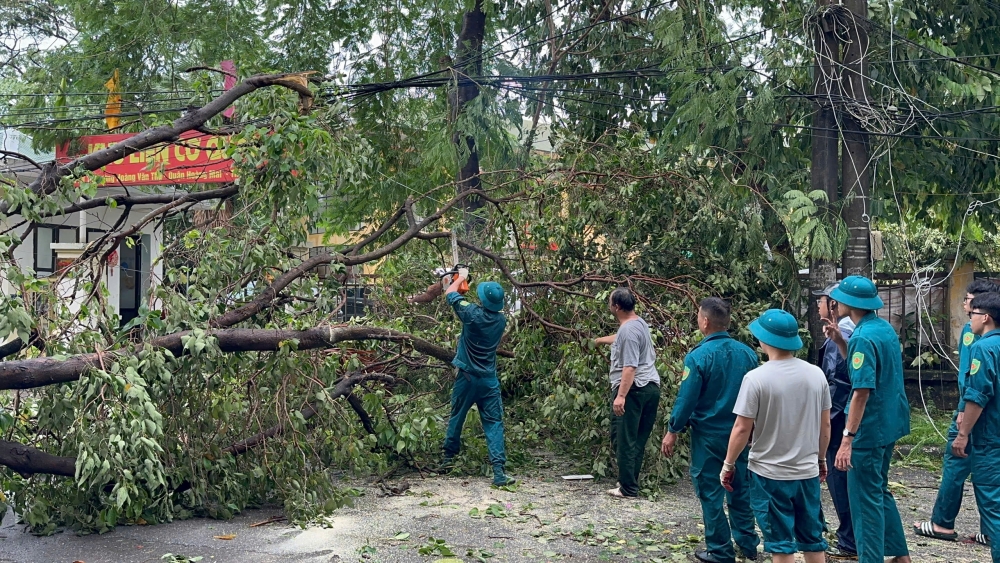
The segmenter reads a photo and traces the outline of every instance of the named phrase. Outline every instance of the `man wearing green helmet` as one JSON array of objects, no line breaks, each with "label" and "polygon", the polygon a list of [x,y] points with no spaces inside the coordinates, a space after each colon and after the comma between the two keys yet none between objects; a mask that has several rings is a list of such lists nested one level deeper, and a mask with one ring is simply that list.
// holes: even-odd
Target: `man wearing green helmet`
[{"label": "man wearing green helmet", "polygon": [[896,563],[910,563],[910,558],[898,508],[888,486],[889,466],[895,442],[910,432],[910,411],[904,388],[902,361],[899,339],[893,327],[874,313],[884,305],[873,281],[865,277],[854,275],[844,279],[829,295],[844,308],[856,326],[848,344],[832,325],[825,328],[827,337],[834,341],[847,360],[852,392],[841,446],[836,457],[836,469],[848,472],[848,491],[860,563],[883,563],[886,556]]},{"label": "man wearing green helmet", "polygon": [[830,440],[830,388],[823,370],[793,356],[803,346],[797,321],[789,312],[771,308],[749,326],[769,361],[745,375],[733,411],[737,418],[731,433],[727,454],[720,477],[723,487],[732,490],[737,461],[753,433],[749,462],[751,477],[751,503],[764,539],[764,551],[772,554],[773,563],[795,563],[795,552],[803,552],[806,563],[824,563],[827,544],[823,536],[820,483],[827,475],[825,454]]},{"label": "man wearing green helmet", "polygon": [[461,431],[470,408],[476,404],[481,419],[494,476],[493,484],[497,486],[513,485],[516,481],[505,474],[506,462],[501,391],[496,369],[496,352],[506,326],[506,319],[502,312],[504,304],[504,290],[498,283],[491,281],[478,283],[477,292],[481,305],[469,302],[458,290],[468,278],[468,269],[462,268],[446,290],[446,299],[464,325],[452,363],[459,371],[452,390],[451,413],[444,445],[444,468],[450,467],[461,446]]}]

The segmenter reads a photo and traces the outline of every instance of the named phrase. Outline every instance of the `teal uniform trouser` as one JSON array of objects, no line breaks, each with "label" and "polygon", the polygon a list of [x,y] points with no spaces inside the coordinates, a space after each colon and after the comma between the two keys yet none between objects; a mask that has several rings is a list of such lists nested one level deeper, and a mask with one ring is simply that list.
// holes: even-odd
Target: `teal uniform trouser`
[{"label": "teal uniform trouser", "polygon": [[981,531],[991,539],[991,555],[993,563],[1000,563],[1000,540],[994,538],[1000,538],[1000,463],[1000,447],[986,447],[971,449],[970,457],[972,461],[972,480],[980,517]]},{"label": "teal uniform trouser", "polygon": [[894,498],[888,488],[890,460],[894,450],[894,444],[873,448],[853,448],[851,460],[852,467],[848,472],[848,490],[859,563],[884,563],[884,557],[905,556],[909,554],[899,512]]},{"label": "teal uniform trouser", "polygon": [[453,458],[460,450],[462,429],[468,412],[473,405],[477,407],[484,432],[491,465],[504,465],[506,461],[503,420],[503,410],[499,380],[495,374],[487,376],[478,376],[459,370],[452,392],[451,405],[451,414],[444,444],[444,455]]},{"label": "teal uniform trouser", "polygon": [[[620,491],[626,496],[639,496],[639,477],[646,446],[655,423],[660,397],[660,387],[653,383],[648,383],[641,387],[632,386],[626,396],[625,412],[621,417],[611,414],[611,440],[612,448],[615,453],[618,467]],[[618,387],[612,389],[612,403],[617,395]]]},{"label": "teal uniform trouser", "polygon": [[796,480],[774,480],[751,472],[752,485],[751,492],[754,513],[764,537],[764,551],[773,554],[793,554],[797,552],[809,553],[826,551],[828,545],[823,536],[824,526],[821,505],[820,483],[818,477]]},{"label": "teal uniform trouser", "polygon": [[[955,520],[959,512],[962,502],[965,483],[971,473],[972,457],[961,458],[956,456],[952,453],[952,444],[958,433],[957,423],[954,418],[947,435],[947,442],[944,453],[941,483],[939,487],[931,518],[932,522],[942,527],[949,529],[955,529]],[[971,446],[966,451],[971,452]]]},{"label": "teal uniform trouser", "polygon": [[[728,446],[728,435],[702,435],[692,429],[692,455],[690,471],[695,492],[702,506],[707,552],[723,561],[733,561],[735,557],[732,540],[746,553],[756,553],[760,540],[756,532],[750,497],[750,473],[748,469],[748,449],[744,450],[736,461],[736,473],[732,484],[733,492],[727,492],[719,481]],[[724,502],[728,507],[728,521],[724,507]]]}]

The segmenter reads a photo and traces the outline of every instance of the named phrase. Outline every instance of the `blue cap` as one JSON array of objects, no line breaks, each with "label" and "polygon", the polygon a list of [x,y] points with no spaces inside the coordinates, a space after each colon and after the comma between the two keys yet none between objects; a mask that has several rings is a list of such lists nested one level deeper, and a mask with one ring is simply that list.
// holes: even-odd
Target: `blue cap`
[{"label": "blue cap", "polygon": [[477,287],[477,294],[483,307],[490,311],[498,312],[502,310],[504,305],[504,298],[505,294],[503,288],[499,283],[492,281],[479,283]]},{"label": "blue cap", "polygon": [[751,323],[749,327],[752,334],[761,342],[775,348],[788,351],[796,351],[803,347],[803,342],[798,333],[798,324],[795,318],[788,312],[778,309],[771,309],[766,311],[756,320]]},{"label": "blue cap", "polygon": [[853,275],[842,280],[837,288],[831,292],[830,297],[840,303],[852,308],[871,311],[877,310],[883,307],[883,302],[878,294],[878,288],[872,280],[863,276]]}]

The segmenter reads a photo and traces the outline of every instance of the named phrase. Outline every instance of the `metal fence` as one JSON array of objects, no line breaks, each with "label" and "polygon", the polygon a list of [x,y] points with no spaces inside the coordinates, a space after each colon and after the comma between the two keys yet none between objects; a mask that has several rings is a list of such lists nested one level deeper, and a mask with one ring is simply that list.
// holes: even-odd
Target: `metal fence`
[{"label": "metal fence", "polygon": [[927,282],[926,293],[922,298],[918,295],[918,288],[914,286],[911,274],[876,274],[875,281],[879,288],[879,294],[885,305],[877,314],[888,321],[896,330],[903,348],[904,364],[907,368],[919,354],[930,350],[930,343],[934,343],[935,347],[951,356],[955,349],[952,341],[950,327],[949,293],[950,281],[946,277],[948,272],[935,272]]}]

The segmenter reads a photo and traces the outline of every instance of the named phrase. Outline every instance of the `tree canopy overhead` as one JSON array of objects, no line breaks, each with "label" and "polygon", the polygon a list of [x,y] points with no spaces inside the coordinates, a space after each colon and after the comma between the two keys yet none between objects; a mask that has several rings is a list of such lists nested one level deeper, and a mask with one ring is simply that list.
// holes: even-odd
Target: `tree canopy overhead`
[{"label": "tree canopy overhead", "polygon": [[[0,306],[0,335],[10,339],[0,368],[3,486],[27,524],[43,533],[62,525],[103,532],[122,522],[157,522],[194,515],[228,516],[250,504],[281,501],[294,518],[307,519],[347,501],[352,493],[338,484],[341,473],[382,474],[400,465],[424,470],[439,454],[456,323],[441,302],[411,303],[434,280],[432,268],[449,265],[452,229],[477,279],[499,279],[509,291],[511,322],[501,368],[515,463],[529,464],[532,448],[548,447],[570,455],[588,471],[607,474],[605,360],[588,339],[613,329],[603,302],[616,284],[632,286],[657,335],[667,395],[679,384],[678,359],[696,340],[692,318],[698,298],[719,294],[734,301],[737,334],[746,337],[746,321],[769,306],[797,307],[802,296],[797,272],[818,261],[840,262],[859,202],[865,225],[911,237],[914,224],[989,246],[996,223],[999,94],[992,86],[1000,71],[1000,7],[991,3],[871,1],[862,12],[824,2],[678,1],[257,2],[88,2],[34,0],[0,12],[6,52],[0,62],[0,125],[29,134],[39,148],[107,130],[107,82],[117,71],[122,107],[116,132],[138,133],[136,140],[66,163],[41,163],[35,180],[3,179],[2,273],[14,291]],[[162,228],[164,277],[151,285],[139,317],[123,326],[108,302],[104,265],[130,234],[128,221],[115,226],[65,274],[39,279],[13,258],[35,224],[86,207],[132,208],[159,205],[145,220]],[[238,180],[169,194],[145,189],[105,198],[90,172],[141,148],[175,142],[187,131],[224,135]],[[812,151],[817,131],[841,139],[844,130],[869,146],[870,185],[833,194],[811,188]],[[367,265],[378,274],[365,282],[367,316],[348,322],[343,312]],[[352,237],[305,256],[299,251],[316,232]],[[68,278],[86,295],[81,308],[70,307],[55,291]],[[869,39],[857,71],[846,55],[861,27]],[[680,475],[678,463],[660,461],[645,485]],[[475,472],[482,441],[474,436],[462,467]],[[240,80],[226,91],[222,60],[233,60]],[[818,53],[817,35],[826,32],[837,50]],[[205,224],[194,217],[208,207],[220,220]],[[865,93],[847,87],[853,72],[867,85]],[[832,112],[833,126],[815,124],[823,109]],[[6,165],[35,166],[5,152]]]}]

